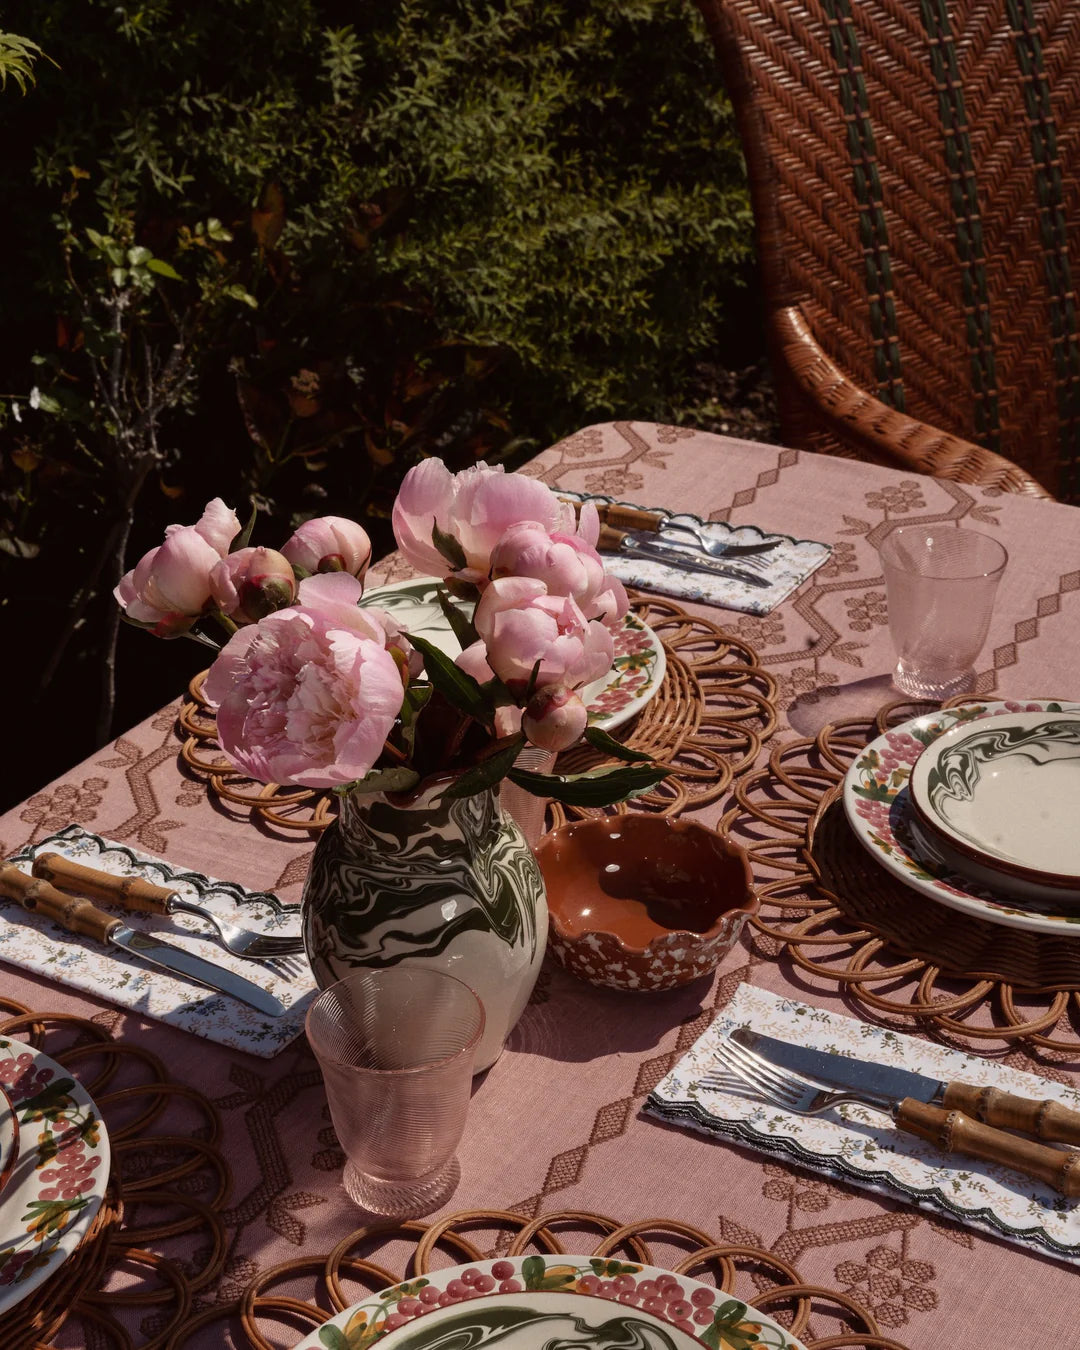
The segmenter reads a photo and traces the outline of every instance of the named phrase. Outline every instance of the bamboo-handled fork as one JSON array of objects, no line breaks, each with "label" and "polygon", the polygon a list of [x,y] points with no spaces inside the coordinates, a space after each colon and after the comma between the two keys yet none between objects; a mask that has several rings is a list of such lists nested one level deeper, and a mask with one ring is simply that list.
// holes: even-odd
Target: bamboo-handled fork
[{"label": "bamboo-handled fork", "polygon": [[[32,868],[33,874],[48,881],[60,889],[132,910],[170,915],[178,912],[191,914],[212,923],[225,947],[239,957],[262,962],[272,961],[285,973],[301,974],[303,941],[299,936],[255,933],[225,920],[208,907],[187,899],[172,891],[134,875],[117,875],[88,867],[56,853],[48,852],[35,857]],[[213,939],[213,934],[206,932],[197,935]]]},{"label": "bamboo-handled fork", "polygon": [[898,1099],[806,1078],[780,1068],[748,1048],[725,1037],[714,1052],[719,1068],[700,1079],[701,1086],[727,1092],[735,1085],[783,1109],[805,1115],[819,1115],[845,1103],[857,1103],[889,1114],[898,1128],[930,1142],[946,1153],[960,1153],[985,1161],[994,1162],[1035,1179],[1072,1199],[1080,1195],[1080,1151],[1055,1148],[976,1122],[962,1112],[931,1105],[911,1097]]}]

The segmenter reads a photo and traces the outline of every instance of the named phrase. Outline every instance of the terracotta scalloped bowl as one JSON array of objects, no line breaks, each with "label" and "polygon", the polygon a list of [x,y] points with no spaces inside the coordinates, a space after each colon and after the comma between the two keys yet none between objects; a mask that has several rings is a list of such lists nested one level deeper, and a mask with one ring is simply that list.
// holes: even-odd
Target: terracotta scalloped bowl
[{"label": "terracotta scalloped bowl", "polygon": [[602,987],[641,992],[673,989],[712,971],[736,941],[746,921],[760,907],[745,851],[705,825],[656,816],[620,815],[570,822],[546,834],[537,847],[537,857],[545,882],[550,915],[549,946],[560,963],[578,977]]}]

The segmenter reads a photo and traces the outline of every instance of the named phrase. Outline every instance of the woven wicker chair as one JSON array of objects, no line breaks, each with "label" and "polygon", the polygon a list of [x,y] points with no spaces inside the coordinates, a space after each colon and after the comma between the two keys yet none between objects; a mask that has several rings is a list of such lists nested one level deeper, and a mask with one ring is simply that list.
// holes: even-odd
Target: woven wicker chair
[{"label": "woven wicker chair", "polygon": [[697,0],[719,53],[746,152],[784,439],[795,446],[903,465],[942,477],[1036,495],[1080,502],[1080,309],[1071,283],[1070,247],[1080,247],[1080,5],[1074,0]]}]

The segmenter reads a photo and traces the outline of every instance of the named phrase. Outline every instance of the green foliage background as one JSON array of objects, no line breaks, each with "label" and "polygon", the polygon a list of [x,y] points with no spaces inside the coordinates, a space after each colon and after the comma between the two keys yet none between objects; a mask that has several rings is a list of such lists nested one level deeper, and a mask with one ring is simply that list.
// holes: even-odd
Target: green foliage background
[{"label": "green foliage background", "polygon": [[[207,496],[255,496],[274,523],[259,526],[263,542],[274,542],[299,515],[384,513],[397,481],[419,455],[440,454],[456,467],[480,456],[519,458],[587,422],[614,416],[687,421],[717,412],[701,385],[700,362],[733,353],[749,364],[740,292],[749,271],[752,223],[734,126],[709,43],[692,0],[408,0],[389,5],[303,0],[12,0],[3,25],[38,44],[57,66],[38,62],[36,89],[4,95],[5,153],[0,162],[8,241],[0,263],[0,393],[16,398],[3,403],[1,558],[8,593],[61,631],[81,579],[84,630],[100,631],[112,580],[95,572],[89,542],[115,528],[132,563],[172,519],[194,520]],[[142,364],[162,370],[181,334],[186,374],[157,417],[153,444],[135,472],[125,416],[136,426]],[[114,328],[130,375],[117,402],[103,397]],[[93,640],[60,664],[83,661],[78,686],[93,682]],[[175,662],[174,643],[155,660]]]}]

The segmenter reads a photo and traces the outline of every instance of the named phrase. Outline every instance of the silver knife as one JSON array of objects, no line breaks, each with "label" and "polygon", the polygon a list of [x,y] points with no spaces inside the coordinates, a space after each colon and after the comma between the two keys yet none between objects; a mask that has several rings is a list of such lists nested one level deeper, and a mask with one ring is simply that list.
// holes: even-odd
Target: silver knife
[{"label": "silver knife", "polygon": [[49,883],[25,872],[15,865],[0,866],[0,893],[13,899],[29,912],[43,915],[71,932],[92,937],[108,945],[114,945],[135,957],[199,984],[229,995],[272,1017],[279,1017],[289,1011],[283,1003],[251,981],[201,957],[128,926],[121,920],[98,909],[86,898],[64,894]]},{"label": "silver knife", "polygon": [[701,555],[692,556],[683,548],[661,542],[654,537],[635,536],[633,540],[626,532],[610,530],[610,527],[602,527],[598,547],[604,551],[661,563],[681,571],[714,575],[738,581],[753,587],[768,588],[773,584],[772,580]]},{"label": "silver knife", "polygon": [[913,1071],[799,1046],[740,1026],[730,1033],[731,1039],[781,1067],[832,1086],[839,1086],[898,1101],[909,1097],[926,1104],[956,1110],[987,1125],[1024,1131],[1048,1141],[1080,1144],[1080,1113],[1051,1100],[1032,1100],[994,1088],[934,1079]]}]

